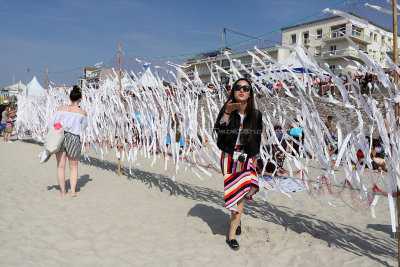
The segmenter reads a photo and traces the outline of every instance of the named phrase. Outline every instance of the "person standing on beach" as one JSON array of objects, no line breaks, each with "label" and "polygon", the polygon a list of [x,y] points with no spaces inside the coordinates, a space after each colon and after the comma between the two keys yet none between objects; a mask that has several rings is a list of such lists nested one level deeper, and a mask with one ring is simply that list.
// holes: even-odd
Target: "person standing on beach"
[{"label": "person standing on beach", "polygon": [[11,112],[9,112],[7,117],[8,117],[6,121],[6,129],[4,139],[4,141],[8,143],[12,143],[11,139],[11,135],[13,130],[13,121],[12,117],[13,113]]},{"label": "person standing on beach", "polygon": [[2,113],[1,125],[3,129],[4,135],[4,142],[11,143],[12,143],[11,138],[11,136],[13,128],[13,118],[16,114],[17,110],[9,110],[9,107],[7,107]]},{"label": "person standing on beach", "polygon": [[260,153],[261,135],[263,127],[262,122],[262,113],[255,108],[254,99],[254,91],[249,80],[241,78],[233,84],[231,93],[223,107],[221,108],[214,127],[218,135],[217,144],[218,148],[222,151],[221,158],[221,167],[224,178],[225,202],[225,207],[231,211],[230,230],[226,241],[232,250],[239,250],[239,244],[235,238],[241,233],[241,216],[243,211],[244,199],[252,200],[252,195],[259,191],[258,178],[256,172],[257,161],[256,159]]},{"label": "person standing on beach", "polygon": [[4,141],[6,141],[6,134],[5,136],[6,132],[6,122],[8,117],[9,107],[6,107],[2,113],[1,120],[1,125],[3,132],[4,137]]},{"label": "person standing on beach", "polygon": [[80,89],[78,86],[74,86],[70,94],[71,105],[59,107],[54,117],[53,125],[60,123],[64,129],[64,140],[59,151],[56,153],[57,163],[57,177],[62,197],[66,194],[65,183],[65,174],[66,158],[68,157],[70,172],[70,182],[71,190],[70,194],[73,198],[77,196],[75,189],[77,184],[78,176],[78,163],[82,148],[81,137],[82,132],[84,131],[87,125],[87,113],[78,106],[82,99],[82,94]]}]

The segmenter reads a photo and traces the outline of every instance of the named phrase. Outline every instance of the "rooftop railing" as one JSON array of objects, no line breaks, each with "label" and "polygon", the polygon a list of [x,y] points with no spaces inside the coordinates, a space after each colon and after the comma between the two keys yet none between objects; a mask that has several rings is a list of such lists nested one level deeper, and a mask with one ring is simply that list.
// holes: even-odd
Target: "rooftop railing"
[{"label": "rooftop railing", "polygon": [[321,53],[321,59],[326,59],[340,57],[344,57],[349,56],[354,57],[358,57],[358,52],[352,49],[342,49],[344,50],[340,50],[326,51]]},{"label": "rooftop railing", "polygon": [[354,29],[350,30],[341,29],[339,30],[333,31],[328,33],[328,34],[323,35],[323,39],[324,41],[333,40],[341,38],[344,38],[345,35],[352,37],[364,42],[371,43],[372,43],[372,38],[366,35],[365,35],[359,31]]}]

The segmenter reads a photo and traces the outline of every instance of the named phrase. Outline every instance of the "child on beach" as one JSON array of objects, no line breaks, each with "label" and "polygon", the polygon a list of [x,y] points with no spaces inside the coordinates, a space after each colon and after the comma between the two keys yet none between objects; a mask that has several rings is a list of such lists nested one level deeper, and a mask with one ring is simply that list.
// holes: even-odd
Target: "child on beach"
[{"label": "child on beach", "polygon": [[8,114],[8,117],[6,121],[6,125],[5,132],[4,141],[8,143],[12,143],[11,138],[11,134],[13,130],[13,125],[12,114],[10,111]]}]

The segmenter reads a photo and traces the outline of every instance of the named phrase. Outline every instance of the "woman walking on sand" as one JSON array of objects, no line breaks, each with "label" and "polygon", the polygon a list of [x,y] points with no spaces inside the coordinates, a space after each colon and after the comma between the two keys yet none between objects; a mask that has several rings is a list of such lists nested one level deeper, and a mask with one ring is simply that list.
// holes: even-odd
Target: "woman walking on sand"
[{"label": "woman walking on sand", "polygon": [[217,118],[215,125],[215,129],[218,135],[217,146],[222,151],[221,158],[221,167],[224,178],[225,202],[225,207],[231,210],[230,230],[226,241],[232,250],[239,250],[239,245],[235,236],[241,234],[241,223],[240,221],[244,204],[244,199],[251,199],[254,194],[259,190],[258,181],[255,167],[257,164],[255,159],[259,156],[261,140],[262,126],[262,113],[255,108],[254,99],[254,92],[249,80],[242,78],[233,83],[231,94],[230,94],[227,101],[221,109]]},{"label": "woman walking on sand", "polygon": [[59,123],[64,127],[64,140],[59,151],[56,153],[57,163],[57,177],[62,197],[66,194],[65,183],[65,174],[66,158],[68,157],[70,172],[70,184],[71,190],[70,195],[75,198],[77,195],[75,191],[78,178],[78,163],[82,148],[81,137],[82,132],[84,131],[87,125],[87,113],[78,106],[82,99],[82,94],[80,89],[78,86],[74,86],[70,94],[71,105],[59,107],[54,118],[53,125]]}]

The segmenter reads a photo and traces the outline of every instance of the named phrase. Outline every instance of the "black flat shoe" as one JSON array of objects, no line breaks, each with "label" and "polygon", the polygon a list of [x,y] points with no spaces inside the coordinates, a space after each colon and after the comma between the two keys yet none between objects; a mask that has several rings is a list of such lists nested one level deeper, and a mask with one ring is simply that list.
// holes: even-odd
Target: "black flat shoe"
[{"label": "black flat shoe", "polygon": [[232,240],[227,239],[226,241],[229,246],[231,249],[236,251],[239,250],[239,244],[236,239],[232,239]]},{"label": "black flat shoe", "polygon": [[236,235],[240,235],[241,233],[241,226],[239,225],[236,230]]}]

